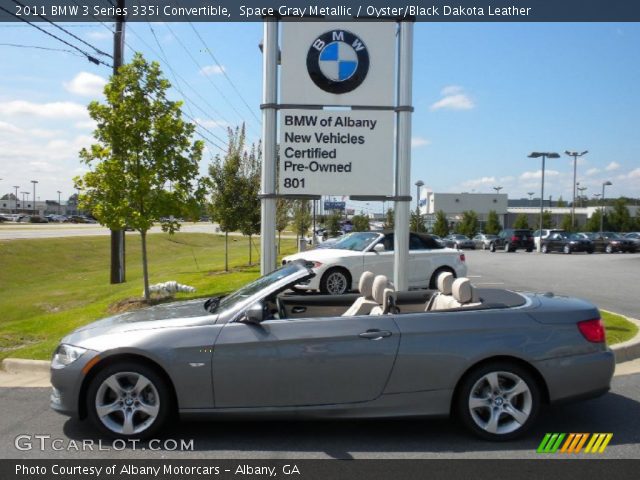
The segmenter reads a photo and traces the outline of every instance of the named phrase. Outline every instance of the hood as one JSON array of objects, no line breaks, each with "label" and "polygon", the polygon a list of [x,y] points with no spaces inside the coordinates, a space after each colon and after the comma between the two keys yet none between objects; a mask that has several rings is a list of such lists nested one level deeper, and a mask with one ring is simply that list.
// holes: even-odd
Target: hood
[{"label": "hood", "polygon": [[192,300],[162,304],[130,312],[127,312],[96,321],[79,328],[63,339],[64,343],[77,344],[84,339],[106,334],[117,334],[129,331],[163,328],[192,326],[207,323],[215,323],[216,316],[208,313],[204,310],[204,303],[203,299]]},{"label": "hood", "polygon": [[321,262],[329,260],[336,260],[339,258],[359,256],[363,256],[363,252],[359,251],[346,250],[340,249],[324,248],[326,249],[315,249],[298,253],[284,257],[285,262],[301,259]]}]

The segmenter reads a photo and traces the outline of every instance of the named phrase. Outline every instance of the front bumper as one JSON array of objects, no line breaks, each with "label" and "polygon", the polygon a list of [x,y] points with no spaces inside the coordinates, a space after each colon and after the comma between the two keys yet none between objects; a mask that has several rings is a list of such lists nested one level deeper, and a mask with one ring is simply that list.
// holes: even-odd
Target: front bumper
[{"label": "front bumper", "polygon": [[84,367],[98,355],[98,352],[87,350],[82,356],[68,366],[60,368],[51,367],[50,371],[52,388],[52,392],[50,398],[50,407],[57,412],[69,416],[79,416],[80,410],[80,395],[83,382],[85,378]]}]

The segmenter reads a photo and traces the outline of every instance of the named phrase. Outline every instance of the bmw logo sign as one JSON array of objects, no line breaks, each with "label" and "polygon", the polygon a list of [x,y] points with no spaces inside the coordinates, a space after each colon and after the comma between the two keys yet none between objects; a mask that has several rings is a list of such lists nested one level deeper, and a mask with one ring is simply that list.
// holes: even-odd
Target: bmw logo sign
[{"label": "bmw logo sign", "polygon": [[312,80],[318,87],[327,92],[337,94],[342,94],[352,91],[362,84],[369,70],[369,56],[366,45],[359,37],[350,32],[342,30],[331,30],[317,37],[313,42],[307,54],[307,69]]}]

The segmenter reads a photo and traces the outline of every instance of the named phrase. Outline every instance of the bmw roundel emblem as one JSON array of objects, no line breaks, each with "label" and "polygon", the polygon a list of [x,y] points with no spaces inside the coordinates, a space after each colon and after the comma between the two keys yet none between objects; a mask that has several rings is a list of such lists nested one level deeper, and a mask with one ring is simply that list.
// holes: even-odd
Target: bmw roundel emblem
[{"label": "bmw roundel emblem", "polygon": [[342,30],[331,30],[317,37],[310,46],[307,56],[307,69],[312,80],[318,87],[329,93],[340,94],[352,91],[362,84],[369,70],[369,56],[366,45],[359,37],[348,31]]}]

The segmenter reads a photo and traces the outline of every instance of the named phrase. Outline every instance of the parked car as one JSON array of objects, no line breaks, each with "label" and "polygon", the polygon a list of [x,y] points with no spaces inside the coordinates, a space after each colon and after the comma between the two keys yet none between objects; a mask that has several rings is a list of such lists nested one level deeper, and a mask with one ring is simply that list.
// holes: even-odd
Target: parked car
[{"label": "parked car", "polygon": [[634,242],[636,249],[636,251],[640,251],[640,232],[629,232],[631,233],[626,233],[623,238],[629,239]]},{"label": "parked car", "polygon": [[541,237],[543,240],[547,238],[552,234],[559,233],[564,233],[564,229],[544,229],[540,230],[535,230],[533,233],[534,243],[534,247],[537,249],[539,245]]},{"label": "parked car", "polygon": [[[295,285],[298,289],[319,291],[326,294],[343,294],[355,288],[358,284],[361,274],[365,271],[370,271],[377,275],[384,274],[391,278],[393,276],[394,250],[394,231],[382,232],[354,232],[343,237],[330,248],[319,248],[284,257],[283,264],[300,259],[312,262],[315,276],[303,284]],[[434,288],[437,276],[441,271],[449,271],[457,277],[466,275],[465,255],[455,250],[446,248],[427,234],[409,233],[409,266],[408,279],[410,288]]]},{"label": "parked car", "polygon": [[475,249],[475,244],[470,238],[465,235],[459,234],[450,234],[442,240],[446,247],[452,248],[463,249],[467,248],[470,249]]},{"label": "parked car", "polygon": [[577,232],[579,233],[575,233],[575,235],[582,239],[589,240],[593,241],[595,237],[595,233],[591,232]]},{"label": "parked car", "polygon": [[549,236],[542,240],[541,253],[547,253],[555,251],[562,252],[566,254],[570,254],[574,252],[585,252],[591,254],[595,250],[593,242],[576,234],[557,233],[553,233]]},{"label": "parked car", "polygon": [[479,233],[472,239],[475,245],[475,247],[484,250],[489,249],[491,242],[497,238],[497,235]]},{"label": "parked car", "polygon": [[[510,440],[522,435],[534,425],[543,404],[600,396],[608,392],[615,366],[614,355],[605,342],[605,331],[597,307],[583,300],[546,294],[522,294],[500,289],[473,289],[466,278],[453,283],[453,295],[464,303],[456,309],[424,311],[433,292],[392,292],[383,276],[374,279],[370,298],[380,307],[375,315],[341,315],[359,300],[356,296],[289,296],[282,292],[317,274],[304,261],[294,261],[225,297],[166,304],[116,315],[80,328],[63,338],[52,357],[50,406],[59,413],[90,420],[92,426],[107,435],[128,439],[154,438],[169,421],[188,416],[206,415],[210,418],[343,418],[455,416],[474,434],[489,440]],[[399,312],[388,314],[381,308],[385,300],[395,297]],[[566,428],[582,429],[580,423]],[[469,304],[476,295],[481,301]]]},{"label": "parked car", "polygon": [[527,229],[510,229],[512,228],[502,230],[495,240],[490,241],[489,249],[492,253],[501,248],[506,252],[514,252],[520,249],[524,249],[528,252],[533,251],[534,243],[531,230]]},{"label": "parked car", "polygon": [[622,252],[635,253],[637,249],[635,242],[631,239],[626,238],[614,232],[601,232],[594,235],[593,243],[596,251],[611,253]]}]

